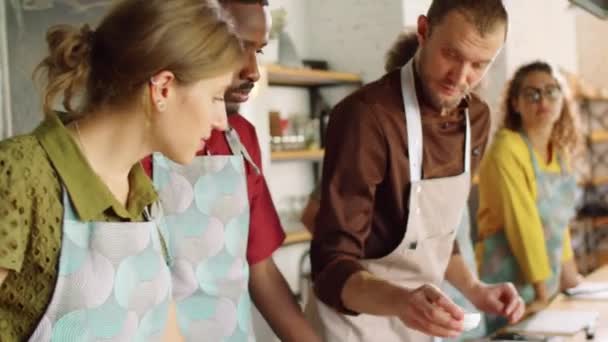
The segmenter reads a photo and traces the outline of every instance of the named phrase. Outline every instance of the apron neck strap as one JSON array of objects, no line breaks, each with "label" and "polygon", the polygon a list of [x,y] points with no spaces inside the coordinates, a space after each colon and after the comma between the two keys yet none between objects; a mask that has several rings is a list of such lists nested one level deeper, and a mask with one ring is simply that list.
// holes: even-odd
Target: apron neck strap
[{"label": "apron neck strap", "polygon": [[533,146],[526,133],[522,128],[519,133],[522,138],[526,144],[526,145],[528,149],[535,174],[536,175],[540,174],[540,166],[538,161],[535,155],[535,151]]},{"label": "apron neck strap", "polygon": [[[414,75],[414,59],[412,58],[401,70],[401,88],[405,114],[407,131],[410,175],[410,181],[415,182],[420,181],[422,177],[423,145],[423,139],[420,107],[417,96]],[[471,141],[469,111],[466,107],[465,112],[466,129],[465,134],[464,167],[464,173],[470,173]]]},{"label": "apron neck strap", "polygon": [[260,169],[254,162],[247,150],[242,144],[239,136],[237,131],[233,128],[229,126],[229,127],[224,133],[229,146],[233,155],[242,155],[247,162],[252,166],[256,173],[256,174],[260,175],[261,173]]},{"label": "apron neck strap", "polygon": [[[518,132],[526,144],[531,158],[532,165],[536,175],[541,173],[540,165],[536,157],[534,148],[532,144],[525,131],[522,129]],[[568,176],[570,173],[566,164],[563,157],[563,154],[555,148],[552,147],[552,154],[553,154],[552,158],[557,158],[557,161],[560,167],[560,174],[563,176]]]},{"label": "apron neck strap", "polygon": [[405,114],[407,132],[410,175],[410,181],[415,182],[420,181],[422,177],[422,166],[423,146],[422,133],[421,114],[416,92],[414,77],[414,59],[412,58],[401,70],[401,88]]},{"label": "apron neck strap", "polygon": [[470,173],[471,171],[471,135],[470,116],[468,107],[466,108],[465,109],[465,121],[466,125],[465,142],[464,159],[465,173]]}]

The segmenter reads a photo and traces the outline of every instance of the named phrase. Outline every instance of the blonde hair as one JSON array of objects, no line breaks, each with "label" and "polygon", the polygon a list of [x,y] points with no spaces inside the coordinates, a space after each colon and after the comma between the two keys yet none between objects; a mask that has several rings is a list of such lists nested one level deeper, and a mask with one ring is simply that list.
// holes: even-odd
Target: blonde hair
[{"label": "blonde hair", "polygon": [[[530,74],[534,72],[543,72],[552,76],[560,86],[566,95],[567,95],[567,85],[560,80],[555,74],[551,66],[545,62],[537,61],[522,66],[516,71],[513,77],[506,86],[502,104],[502,112],[504,116],[502,127],[515,131],[520,131],[522,128],[522,121],[521,116],[515,109],[512,102],[519,96],[524,79]],[[553,128],[550,139],[552,146],[558,150],[567,153],[571,155],[577,152],[581,144],[582,137],[578,128],[578,121],[575,115],[576,111],[574,110],[572,100],[565,95],[561,113]]]},{"label": "blonde hair", "polygon": [[[202,79],[214,77],[232,70],[236,70],[242,61],[243,51],[240,41],[226,15],[215,0],[123,0],[116,3],[94,31],[86,24],[80,29],[67,25],[58,25],[49,29],[46,38],[50,54],[39,64],[34,73],[34,78],[39,77],[46,81],[43,97],[43,107],[45,115],[53,115],[53,106],[60,95],[63,99],[63,105],[68,113],[75,114],[107,105],[124,105],[145,97],[148,89],[146,85],[152,76],[163,70],[171,71],[179,84],[189,84]],[[81,95],[83,100],[77,109],[74,102]]]}]

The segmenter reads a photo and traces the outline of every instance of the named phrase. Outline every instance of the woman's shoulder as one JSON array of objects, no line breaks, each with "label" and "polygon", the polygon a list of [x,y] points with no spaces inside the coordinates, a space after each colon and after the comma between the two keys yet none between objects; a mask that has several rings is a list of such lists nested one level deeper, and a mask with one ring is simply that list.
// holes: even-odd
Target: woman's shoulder
[{"label": "woman's shoulder", "polygon": [[25,134],[16,136],[0,141],[0,188],[11,187],[20,184],[32,186],[43,183],[52,183],[58,181],[57,176],[44,149],[37,138],[32,134]]},{"label": "woman's shoulder", "polygon": [[1,165],[10,165],[13,167],[18,167],[35,166],[31,164],[40,161],[39,159],[46,159],[46,154],[39,141],[33,134],[25,134],[23,135],[14,136],[1,141],[0,142],[0,161]]},{"label": "woman's shoulder", "polygon": [[495,153],[506,154],[511,154],[520,155],[523,153],[527,153],[528,148],[524,139],[520,133],[506,128],[502,128],[496,133],[493,144],[493,149]]}]

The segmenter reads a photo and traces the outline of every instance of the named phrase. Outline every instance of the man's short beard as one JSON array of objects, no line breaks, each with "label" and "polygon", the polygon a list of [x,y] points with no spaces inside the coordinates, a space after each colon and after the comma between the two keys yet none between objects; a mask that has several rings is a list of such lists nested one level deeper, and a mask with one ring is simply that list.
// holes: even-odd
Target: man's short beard
[{"label": "man's short beard", "polygon": [[467,92],[463,92],[461,96],[453,100],[442,100],[440,96],[431,90],[428,84],[426,75],[422,64],[419,59],[416,70],[418,74],[418,78],[421,83],[422,94],[420,94],[424,101],[426,103],[434,109],[438,111],[451,110],[457,107],[465,96]]}]

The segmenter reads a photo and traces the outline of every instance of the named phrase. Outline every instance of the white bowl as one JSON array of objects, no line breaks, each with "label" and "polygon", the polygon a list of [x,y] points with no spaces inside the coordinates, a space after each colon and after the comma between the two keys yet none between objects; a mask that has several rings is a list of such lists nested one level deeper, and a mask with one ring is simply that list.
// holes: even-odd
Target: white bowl
[{"label": "white bowl", "polygon": [[482,317],[480,313],[466,313],[464,317],[463,324],[463,329],[466,331],[472,330],[478,326],[480,322]]}]

